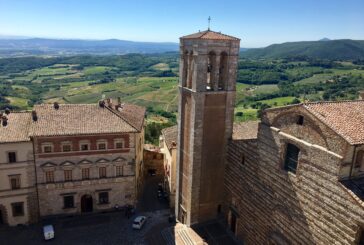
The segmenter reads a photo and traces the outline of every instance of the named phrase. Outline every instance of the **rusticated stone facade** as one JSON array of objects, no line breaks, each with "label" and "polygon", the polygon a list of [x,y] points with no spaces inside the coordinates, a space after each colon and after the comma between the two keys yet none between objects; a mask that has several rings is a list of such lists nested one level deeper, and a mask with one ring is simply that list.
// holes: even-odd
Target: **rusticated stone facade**
[{"label": "rusticated stone facade", "polygon": [[[225,218],[229,227],[244,244],[359,244],[359,240],[364,238],[362,232],[364,226],[363,180],[364,168],[360,170],[360,160],[358,154],[364,147],[358,139],[364,139],[364,135],[359,125],[356,132],[351,130],[350,126],[361,121],[354,118],[362,118],[364,114],[359,115],[355,113],[362,113],[363,100],[359,102],[336,102],[344,104],[336,104],[330,102],[306,104],[267,110],[259,126],[256,137],[248,139],[234,138],[229,142],[225,179],[226,201],[224,207]],[[294,171],[286,170],[287,157],[289,149],[288,145],[295,145],[299,150],[297,165]],[[341,126],[334,121],[342,115],[349,112],[340,112],[340,108],[347,110],[352,109],[352,123],[348,120]],[[324,116],[325,122],[317,117]],[[322,110],[321,114],[315,113]]]}]

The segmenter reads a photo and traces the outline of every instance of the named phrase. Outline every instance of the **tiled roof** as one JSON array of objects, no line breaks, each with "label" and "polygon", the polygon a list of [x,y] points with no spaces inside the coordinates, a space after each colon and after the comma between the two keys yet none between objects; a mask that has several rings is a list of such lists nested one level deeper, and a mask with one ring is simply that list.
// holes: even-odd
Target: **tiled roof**
[{"label": "tiled roof", "polygon": [[245,121],[247,122],[238,123],[234,123],[233,128],[233,139],[236,140],[256,139],[257,139],[258,129],[259,121]]},{"label": "tiled roof", "polygon": [[351,144],[364,144],[364,100],[358,100],[356,101],[349,101],[327,102],[307,103],[303,104],[304,109],[305,108],[314,115],[320,120],[349,142]]},{"label": "tiled roof", "polygon": [[169,150],[170,149],[174,146],[172,146],[172,142],[173,142],[177,143],[178,135],[178,128],[176,124],[175,126],[169,127],[162,130],[162,133],[164,137],[164,139]]},{"label": "tiled roof", "polygon": [[54,108],[53,104],[34,105],[38,120],[36,121],[31,120],[30,127],[30,136],[47,136],[70,135],[92,134],[107,133],[134,132],[140,131],[144,122],[145,109],[137,106],[124,104],[121,111],[113,109],[107,106],[101,107],[97,104],[60,104],[58,109]]},{"label": "tiled roof", "polygon": [[132,104],[123,104],[121,110],[112,110],[115,112],[122,118],[136,129],[140,132],[144,124],[144,118],[146,110],[144,107],[142,107]]},{"label": "tiled roof", "polygon": [[240,39],[235,37],[223,34],[219,32],[215,32],[210,30],[206,30],[206,31],[199,32],[189,35],[181,37],[183,39],[203,39],[220,40],[240,40]]},{"label": "tiled roof", "polygon": [[3,127],[1,123],[0,126],[0,143],[21,142],[30,140],[28,134],[29,127],[31,115],[29,112],[16,112],[18,113],[11,112],[10,114],[6,116],[8,120],[7,121],[7,126]]}]

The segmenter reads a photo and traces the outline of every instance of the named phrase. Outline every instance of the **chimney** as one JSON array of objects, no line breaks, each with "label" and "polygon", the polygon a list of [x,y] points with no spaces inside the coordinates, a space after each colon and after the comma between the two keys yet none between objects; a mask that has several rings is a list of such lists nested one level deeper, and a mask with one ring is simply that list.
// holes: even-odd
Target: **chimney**
[{"label": "chimney", "polygon": [[54,102],[53,105],[54,109],[58,110],[59,108],[59,103],[58,102]]},{"label": "chimney", "polygon": [[172,141],[172,147],[176,147],[177,145],[178,144],[174,141]]},{"label": "chimney", "polygon": [[11,114],[9,113],[11,112],[9,108],[6,108],[5,110],[5,114],[7,115]]},{"label": "chimney", "polygon": [[32,119],[35,123],[38,119],[37,114],[35,110],[32,110]]},{"label": "chimney", "polygon": [[5,127],[8,125],[8,121],[7,123],[8,119],[6,116],[2,116],[2,126]]},{"label": "chimney", "polygon": [[364,90],[360,91],[359,92],[359,100],[364,100]]},{"label": "chimney", "polygon": [[100,100],[99,102],[99,106],[103,108],[105,107],[105,101],[104,100]]}]

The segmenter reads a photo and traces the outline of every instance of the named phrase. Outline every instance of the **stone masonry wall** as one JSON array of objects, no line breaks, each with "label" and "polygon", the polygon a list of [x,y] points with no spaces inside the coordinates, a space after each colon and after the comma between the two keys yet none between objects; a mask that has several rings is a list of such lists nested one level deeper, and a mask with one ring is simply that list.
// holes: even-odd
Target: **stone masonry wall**
[{"label": "stone masonry wall", "polygon": [[[227,221],[233,211],[238,216],[236,235],[247,244],[264,244],[269,241],[278,244],[357,244],[358,234],[364,223],[364,207],[359,202],[355,201],[339,180],[341,166],[351,159],[347,155],[348,145],[330,129],[301,108],[292,108],[287,111],[279,110],[268,112],[259,127],[258,138],[256,142],[252,140],[232,141],[229,145],[225,178],[226,202],[224,209]],[[282,167],[284,163],[285,149],[287,143],[294,144],[300,148],[300,152],[296,174],[285,171]],[[295,115],[304,115],[306,121],[304,125],[297,125],[294,120]],[[245,164],[241,162],[242,154],[245,154]]]}]

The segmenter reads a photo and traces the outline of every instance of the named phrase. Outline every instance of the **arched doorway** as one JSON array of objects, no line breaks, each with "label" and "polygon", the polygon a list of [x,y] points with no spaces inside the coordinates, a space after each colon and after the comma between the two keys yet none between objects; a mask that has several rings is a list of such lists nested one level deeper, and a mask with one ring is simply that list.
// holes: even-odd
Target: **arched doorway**
[{"label": "arched doorway", "polygon": [[83,195],[81,198],[81,211],[82,213],[87,212],[92,212],[93,210],[93,199],[91,195]]}]

